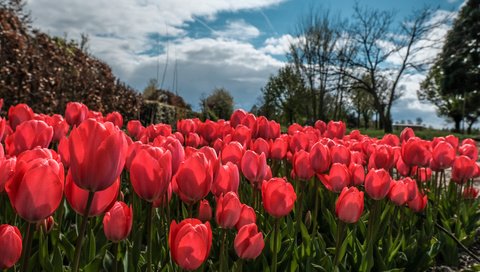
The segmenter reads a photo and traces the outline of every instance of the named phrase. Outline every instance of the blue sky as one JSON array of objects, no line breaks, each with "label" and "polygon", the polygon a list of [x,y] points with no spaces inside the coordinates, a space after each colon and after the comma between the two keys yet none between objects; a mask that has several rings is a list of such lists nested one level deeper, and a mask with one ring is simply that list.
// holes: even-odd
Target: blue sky
[{"label": "blue sky", "polygon": [[[119,78],[139,91],[143,90],[150,78],[157,78],[157,68],[164,88],[174,89],[196,109],[201,94],[207,94],[217,87],[224,87],[232,93],[238,108],[250,109],[260,95],[260,88],[264,86],[270,76],[285,64],[285,51],[295,32],[295,27],[301,16],[311,9],[330,9],[331,13],[351,17],[355,0],[202,0],[193,1],[187,0],[100,0],[95,1],[75,0],[64,1],[52,0],[27,0],[27,7],[31,12],[34,26],[52,35],[63,36],[67,34],[69,38],[78,39],[83,32],[90,36],[89,52],[108,63]],[[445,121],[435,116],[435,108],[431,105],[421,104],[416,98],[415,92],[424,75],[416,74],[404,78],[405,94],[393,107],[393,120],[424,118],[426,124],[442,127],[446,125]],[[376,0],[358,0],[359,4],[397,12],[395,18],[399,21],[413,10],[426,5],[440,7],[439,17],[457,12],[463,0],[408,0],[398,1]],[[443,36],[449,27],[445,26],[434,35]],[[434,56],[437,52],[428,52],[427,56]],[[175,69],[177,78],[174,82]]]}]

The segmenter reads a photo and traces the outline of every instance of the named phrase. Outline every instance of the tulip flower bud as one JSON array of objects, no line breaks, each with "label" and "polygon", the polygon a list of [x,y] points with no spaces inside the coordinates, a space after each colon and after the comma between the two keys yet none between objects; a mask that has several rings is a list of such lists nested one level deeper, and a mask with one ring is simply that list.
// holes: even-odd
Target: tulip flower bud
[{"label": "tulip flower bud", "polygon": [[15,131],[17,126],[22,123],[26,121],[34,119],[34,115],[33,111],[28,105],[24,104],[18,104],[10,107],[8,111],[8,118],[9,124],[12,130]]},{"label": "tulip flower bud", "polygon": [[203,223],[197,219],[189,218],[182,221],[177,224],[175,220],[172,221],[170,227],[168,240],[172,258],[182,269],[189,270],[194,270],[200,267],[209,255],[212,243],[212,231],[209,222]]},{"label": "tulip flower bud", "polygon": [[390,189],[391,178],[388,172],[384,169],[371,169],[366,176],[365,183],[365,189],[367,193],[372,199],[379,200],[384,198],[388,193]]},{"label": "tulip flower bud", "polygon": [[103,221],[103,226],[105,235],[107,239],[114,242],[118,242],[127,238],[130,233],[132,227],[133,219],[133,211],[131,206],[127,206],[124,202],[117,201],[107,213],[106,211]]},{"label": "tulip flower bud", "polygon": [[67,122],[70,126],[77,126],[86,119],[88,114],[89,110],[87,106],[81,103],[75,102],[68,102],[66,106],[65,114],[65,118]]},{"label": "tulip flower bud", "polygon": [[308,210],[305,216],[304,223],[305,221],[305,226],[308,228],[306,229],[310,228],[312,221],[312,214],[310,210]]},{"label": "tulip flower bud", "polygon": [[335,211],[338,218],[344,222],[349,223],[354,223],[358,221],[363,211],[364,207],[364,193],[359,191],[356,187],[349,187],[351,188],[344,187],[338,198],[336,203],[336,207]]},{"label": "tulip flower bud", "polygon": [[241,204],[236,193],[232,192],[228,192],[227,194],[221,196],[217,199],[216,214],[215,216],[217,224],[224,228],[233,228],[237,223],[240,217],[241,208]]},{"label": "tulip flower bud", "polygon": [[17,263],[22,253],[22,236],[19,230],[16,226],[12,226],[5,224],[0,225],[0,269],[8,269]]},{"label": "tulip flower bud", "polygon": [[53,228],[55,221],[54,223],[54,218],[51,216],[48,217],[41,221],[37,222],[37,229],[41,228],[40,229],[45,233],[48,234]]},{"label": "tulip flower bud", "polygon": [[255,259],[260,255],[263,250],[264,246],[263,234],[260,232],[258,232],[257,225],[252,223],[242,227],[238,232],[235,238],[234,243],[234,247],[235,251],[240,258],[245,259]]},{"label": "tulip flower bud", "polygon": [[249,206],[245,204],[241,204],[241,208],[240,215],[239,219],[235,226],[237,230],[238,230],[245,225],[247,225],[251,223],[256,223],[256,214],[252,207]]},{"label": "tulip flower bud", "polygon": [[198,219],[203,222],[210,221],[212,217],[212,210],[208,200],[205,199],[200,201],[198,212]]},{"label": "tulip flower bud", "polygon": [[276,217],[280,217],[288,215],[292,210],[297,197],[292,185],[283,178],[271,178],[270,180],[262,184],[262,195],[263,205],[265,209],[271,216]]}]

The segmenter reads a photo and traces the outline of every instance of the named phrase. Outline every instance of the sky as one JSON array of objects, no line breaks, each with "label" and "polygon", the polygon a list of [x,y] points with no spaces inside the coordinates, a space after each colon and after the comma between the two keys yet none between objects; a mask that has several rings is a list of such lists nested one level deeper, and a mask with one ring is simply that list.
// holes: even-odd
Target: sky
[{"label": "sky", "polygon": [[[194,109],[198,109],[200,96],[207,95],[215,88],[223,87],[230,91],[235,100],[235,108],[250,109],[257,100],[270,75],[275,74],[286,62],[285,54],[300,19],[312,9],[328,9],[333,13],[345,17],[352,16],[355,0],[144,0],[71,0],[67,1],[49,0],[27,0],[26,8],[30,11],[34,27],[52,35],[79,40],[81,33],[89,35],[89,53],[111,65],[115,75],[138,91],[142,91],[151,79],[158,79],[161,87],[175,91],[187,101]],[[417,73],[405,76],[401,82],[405,94],[392,106],[393,121],[423,118],[425,124],[440,128],[447,126],[447,121],[436,116],[434,105],[419,102],[415,93],[425,75]],[[375,0],[357,0],[360,5],[395,11],[395,19],[398,23],[413,10],[428,5],[439,8],[438,17],[456,13],[464,0],[409,0],[397,1]],[[431,35],[444,36],[448,29],[446,24]],[[431,48],[424,56],[433,57],[439,52]]]}]

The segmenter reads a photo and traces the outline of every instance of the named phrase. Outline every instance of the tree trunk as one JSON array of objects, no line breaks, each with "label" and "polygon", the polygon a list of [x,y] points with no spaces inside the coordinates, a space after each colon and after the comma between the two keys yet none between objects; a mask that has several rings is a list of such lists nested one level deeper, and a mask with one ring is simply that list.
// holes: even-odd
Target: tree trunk
[{"label": "tree trunk", "polygon": [[391,116],[385,116],[384,121],[384,132],[387,133],[392,133],[393,131],[392,121],[390,117]]},{"label": "tree trunk", "polygon": [[454,132],[459,133],[460,133],[461,129],[461,119],[454,119],[455,125]]}]

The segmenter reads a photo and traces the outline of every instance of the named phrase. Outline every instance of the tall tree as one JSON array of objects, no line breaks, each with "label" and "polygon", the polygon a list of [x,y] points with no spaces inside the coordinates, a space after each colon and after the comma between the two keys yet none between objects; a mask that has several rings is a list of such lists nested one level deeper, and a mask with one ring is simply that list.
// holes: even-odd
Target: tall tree
[{"label": "tall tree", "polygon": [[[351,78],[373,97],[375,107],[379,115],[381,127],[387,132],[392,132],[392,126],[391,109],[394,101],[401,96],[400,81],[404,74],[416,70],[423,70],[430,61],[420,57],[426,48],[435,44],[430,38],[428,44],[425,41],[430,32],[443,22],[433,20],[434,10],[427,7],[413,12],[411,16],[406,18],[397,29],[393,26],[394,13],[365,7],[361,7],[357,4],[354,9],[354,18],[351,31],[356,47],[356,54],[350,59],[351,69],[346,70],[346,75]],[[368,81],[365,80],[364,74],[368,74]]]}]

